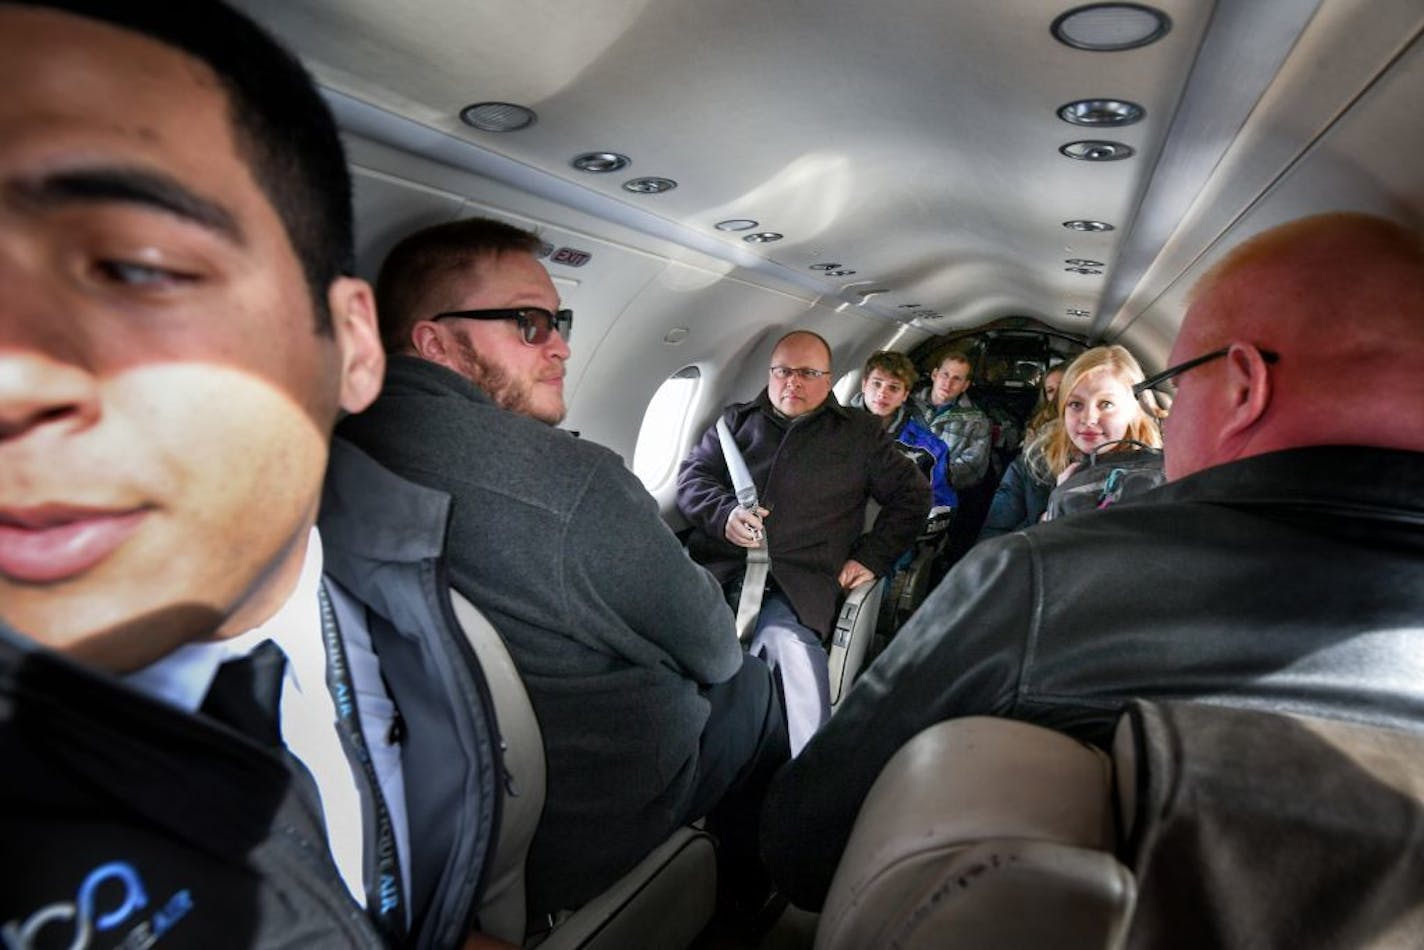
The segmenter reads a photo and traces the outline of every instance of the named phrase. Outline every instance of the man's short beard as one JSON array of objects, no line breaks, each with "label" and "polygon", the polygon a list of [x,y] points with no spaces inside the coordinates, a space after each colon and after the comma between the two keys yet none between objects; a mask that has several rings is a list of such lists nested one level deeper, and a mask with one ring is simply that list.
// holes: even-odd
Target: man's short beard
[{"label": "man's short beard", "polygon": [[532,387],[512,378],[504,370],[482,357],[473,346],[467,334],[456,331],[452,334],[454,338],[455,360],[459,365],[459,371],[489,396],[494,403],[502,409],[532,418],[550,425],[557,425],[564,417],[563,408],[552,419],[538,412],[533,406]]}]

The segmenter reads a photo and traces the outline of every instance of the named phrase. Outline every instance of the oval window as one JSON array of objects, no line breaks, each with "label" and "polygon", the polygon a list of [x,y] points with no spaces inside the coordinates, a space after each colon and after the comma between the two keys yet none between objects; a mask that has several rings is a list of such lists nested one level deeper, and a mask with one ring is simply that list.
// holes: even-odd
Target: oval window
[{"label": "oval window", "polygon": [[638,435],[633,458],[633,472],[650,491],[658,487],[670,477],[683,452],[683,433],[700,381],[700,372],[696,366],[688,366],[679,370],[662,383],[648,404]]}]

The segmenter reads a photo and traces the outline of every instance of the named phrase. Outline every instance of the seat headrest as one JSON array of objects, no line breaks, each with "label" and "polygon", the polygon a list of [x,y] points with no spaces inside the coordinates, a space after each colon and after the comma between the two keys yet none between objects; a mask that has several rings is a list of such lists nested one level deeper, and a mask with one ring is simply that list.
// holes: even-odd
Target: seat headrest
[{"label": "seat headrest", "polygon": [[1109,760],[1103,753],[1056,732],[1014,721],[979,717],[942,722],[915,737],[889,761],[864,802],[827,897],[818,930],[817,948],[855,948],[875,946],[945,946],[947,934],[956,934],[964,947],[1048,945],[1099,949],[1113,945],[1125,930],[1134,892],[1131,877],[1115,860]]}]

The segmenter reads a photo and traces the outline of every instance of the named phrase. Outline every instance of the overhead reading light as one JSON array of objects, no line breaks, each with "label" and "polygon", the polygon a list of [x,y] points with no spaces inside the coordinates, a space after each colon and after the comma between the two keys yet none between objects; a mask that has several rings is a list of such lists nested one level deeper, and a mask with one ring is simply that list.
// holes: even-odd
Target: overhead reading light
[{"label": "overhead reading light", "polygon": [[1073,308],[1069,308],[1065,311],[1068,316],[1084,318],[1090,316],[1090,311],[1083,309]]},{"label": "overhead reading light", "polygon": [[767,231],[750,234],[744,236],[743,240],[750,243],[770,243],[783,239],[784,235],[780,233]]},{"label": "overhead reading light", "polygon": [[1138,104],[1123,100],[1111,99],[1085,99],[1068,103],[1060,107],[1057,111],[1059,118],[1068,123],[1080,126],[1097,127],[1120,127],[1136,123],[1146,116],[1145,109]]},{"label": "overhead reading light", "polygon": [[1071,158],[1084,161],[1097,162],[1117,161],[1131,157],[1135,151],[1129,146],[1121,143],[1099,140],[1084,140],[1066,144],[1059,149],[1060,153]]},{"label": "overhead reading light", "polygon": [[1141,4],[1108,2],[1090,4],[1072,9],[1056,18],[1051,25],[1051,33],[1059,41],[1073,48],[1089,51],[1121,51],[1149,45],[1165,36],[1171,28],[1171,19],[1161,11]]},{"label": "overhead reading light", "polygon": [[822,271],[831,271],[840,269],[842,265],[838,263],[818,263],[809,265],[810,269]]},{"label": "overhead reading light", "polygon": [[660,177],[640,177],[625,181],[621,187],[626,191],[641,194],[660,194],[675,189],[678,185],[676,181],[668,178]]},{"label": "overhead reading light", "polygon": [[841,277],[853,275],[857,273],[855,270],[849,269],[840,269],[826,272],[826,276],[831,277]]},{"label": "overhead reading light", "polygon": [[758,226],[759,222],[752,219],[728,219],[716,223],[715,228],[722,231],[728,231],[732,232],[748,230]]},{"label": "overhead reading light", "polygon": [[1065,263],[1077,267],[1100,267],[1104,266],[1103,262],[1089,259],[1077,258],[1065,259]]},{"label": "overhead reading light", "polygon": [[1085,232],[1105,232],[1114,230],[1114,225],[1102,221],[1082,219],[1076,219],[1062,222],[1062,226],[1072,231]]},{"label": "overhead reading light", "polygon": [[1099,269],[1077,266],[1063,268],[1065,271],[1085,275],[1099,275],[1104,272]]},{"label": "overhead reading light", "polygon": [[583,153],[575,157],[571,163],[573,167],[582,171],[599,174],[608,173],[624,169],[631,165],[631,159],[619,153],[604,151]]},{"label": "overhead reading light", "polygon": [[471,104],[463,108],[459,114],[461,120],[466,124],[479,130],[491,132],[504,132],[517,131],[532,126],[537,120],[536,112],[526,107],[511,103],[490,101]]}]

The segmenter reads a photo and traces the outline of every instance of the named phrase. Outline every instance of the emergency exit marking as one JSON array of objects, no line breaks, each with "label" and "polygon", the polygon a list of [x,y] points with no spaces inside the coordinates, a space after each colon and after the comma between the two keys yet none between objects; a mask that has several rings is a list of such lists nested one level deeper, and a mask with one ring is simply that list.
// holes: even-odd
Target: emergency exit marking
[{"label": "emergency exit marking", "polygon": [[591,259],[591,253],[568,247],[560,247],[552,256],[551,261],[573,267],[582,267]]}]

